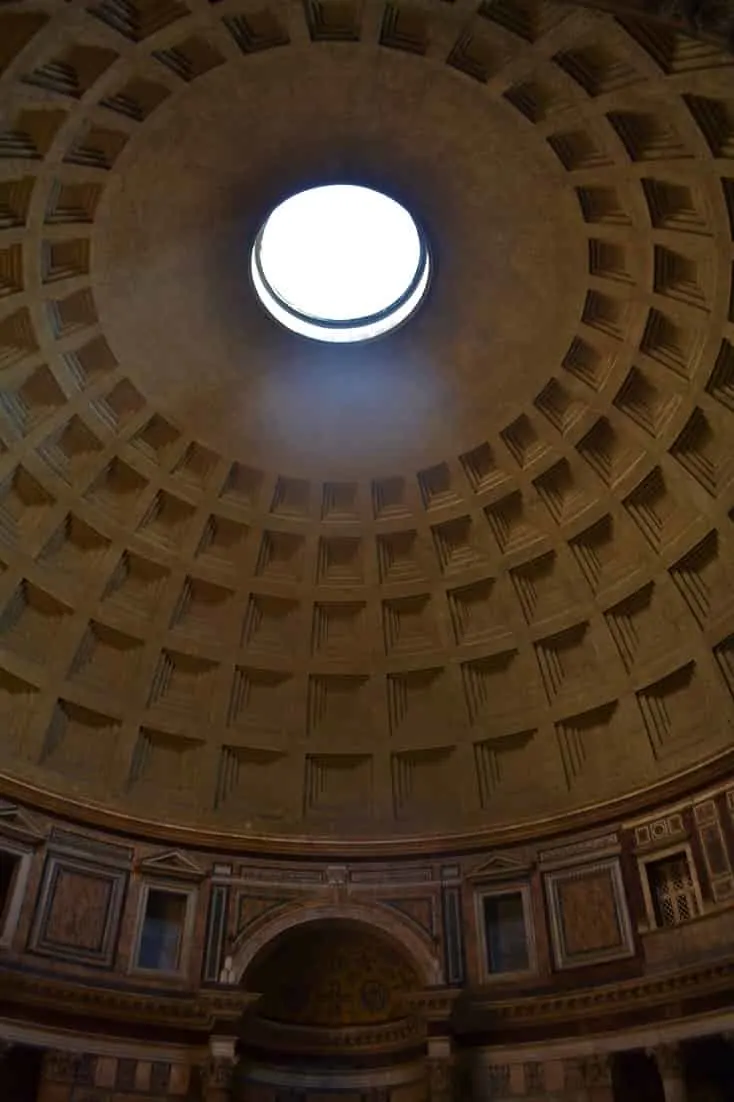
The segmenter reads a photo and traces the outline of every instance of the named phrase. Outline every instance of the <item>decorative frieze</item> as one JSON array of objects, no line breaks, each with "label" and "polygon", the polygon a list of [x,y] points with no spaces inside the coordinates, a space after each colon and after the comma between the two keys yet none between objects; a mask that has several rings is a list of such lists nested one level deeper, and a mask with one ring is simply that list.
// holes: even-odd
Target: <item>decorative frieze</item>
[{"label": "decorative frieze", "polygon": [[616,831],[588,838],[583,838],[568,844],[540,851],[538,857],[540,865],[547,868],[557,865],[564,866],[613,853],[618,853],[620,849],[620,841]]},{"label": "decorative frieze", "polygon": [[434,879],[434,873],[430,865],[397,865],[376,867],[356,868],[350,870],[349,877],[351,884],[365,886],[378,886],[384,884],[420,884],[429,882]]},{"label": "decorative frieze", "polygon": [[284,867],[278,864],[266,865],[247,864],[239,867],[239,877],[246,882],[280,884],[309,887],[325,884],[325,869],[320,867],[308,867],[304,868]]},{"label": "decorative frieze", "polygon": [[634,833],[635,847],[640,848],[656,845],[666,844],[671,840],[685,836],[686,832],[683,816],[679,811],[666,816],[658,818],[644,824],[635,827]]}]

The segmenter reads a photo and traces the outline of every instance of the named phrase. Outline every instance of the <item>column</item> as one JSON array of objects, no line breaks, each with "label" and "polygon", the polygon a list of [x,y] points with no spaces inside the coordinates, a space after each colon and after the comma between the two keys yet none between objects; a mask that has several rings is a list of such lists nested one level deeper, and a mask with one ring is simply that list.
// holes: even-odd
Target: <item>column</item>
[{"label": "column", "polygon": [[427,1040],[427,1058],[426,1062],[427,1076],[427,1090],[428,1102],[453,1102],[454,1093],[453,1086],[453,1055],[452,1040],[450,1036],[430,1036]]},{"label": "column", "polygon": [[663,1086],[666,1102],[686,1102],[687,1096],[684,1073],[684,1063],[679,1044],[662,1044],[648,1050],[648,1054],[655,1058]]},{"label": "column", "polygon": [[614,1102],[611,1067],[611,1060],[609,1055],[605,1053],[597,1053],[583,1059],[582,1063],[584,1083],[587,1093],[588,1102]]},{"label": "column", "polygon": [[43,1054],[37,1102],[67,1102],[71,1095],[73,1084],[80,1079],[80,1058],[76,1055],[68,1052],[52,1050],[48,1050]]},{"label": "column", "polygon": [[234,1073],[238,1058],[236,1051],[236,1037],[210,1037],[209,1044],[209,1058],[203,1076],[204,1087],[203,1096],[203,1102],[231,1102],[231,1091]]},{"label": "column", "polygon": [[577,1102],[613,1102],[613,1092],[610,1057],[603,1052],[564,1060],[564,1090],[570,1101]]}]

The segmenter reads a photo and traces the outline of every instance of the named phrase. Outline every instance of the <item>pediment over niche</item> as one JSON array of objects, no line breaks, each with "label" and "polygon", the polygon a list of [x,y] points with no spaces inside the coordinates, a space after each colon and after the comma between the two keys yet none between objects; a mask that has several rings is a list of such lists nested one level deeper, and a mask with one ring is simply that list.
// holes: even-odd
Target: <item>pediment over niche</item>
[{"label": "pediment over niche", "polygon": [[0,837],[10,839],[32,846],[40,845],[44,841],[45,835],[33,816],[17,805],[0,800]]},{"label": "pediment over niche", "polygon": [[177,850],[168,850],[139,861],[137,868],[140,873],[151,874],[181,879],[200,880],[206,876],[206,870],[189,857]]},{"label": "pediment over niche", "polygon": [[531,871],[532,863],[524,854],[513,855],[499,853],[493,855],[468,872],[467,877],[470,881],[476,881],[526,876]]}]

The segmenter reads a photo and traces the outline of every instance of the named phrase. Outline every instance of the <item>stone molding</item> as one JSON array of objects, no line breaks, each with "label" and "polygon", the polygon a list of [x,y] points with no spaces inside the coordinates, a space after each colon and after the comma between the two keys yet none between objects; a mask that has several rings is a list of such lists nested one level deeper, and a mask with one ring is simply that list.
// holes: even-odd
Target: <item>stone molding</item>
[{"label": "stone molding", "polygon": [[[438,834],[424,837],[387,838],[377,836],[368,840],[370,858],[376,860],[403,857],[451,855],[458,850],[487,850],[530,841],[540,842],[547,838],[592,828],[601,822],[642,816],[661,804],[698,795],[700,790],[715,785],[734,772],[734,750],[729,749],[677,776],[665,778],[629,795],[536,822],[521,823],[442,835]],[[305,847],[318,859],[364,856],[366,841],[336,841],[331,838],[268,835],[253,837],[228,830],[218,830],[159,823],[142,817],[125,814],[58,794],[0,772],[0,795],[9,801],[22,803],[40,813],[62,816],[78,824],[108,831],[132,833],[161,844],[273,857],[302,856]]]},{"label": "stone molding", "polygon": [[478,1029],[482,1011],[488,1014],[487,1030],[502,1027],[519,1028],[553,1022],[576,1021],[599,1015],[621,1015],[630,1010],[648,1009],[654,1014],[655,1008],[668,1004],[672,999],[687,995],[703,996],[729,990],[734,983],[734,962],[723,962],[719,964],[691,968],[663,976],[644,977],[615,984],[598,985],[590,989],[498,1000],[492,992],[475,992],[466,1008],[467,1014],[475,1013]]},{"label": "stone molding", "polygon": [[248,1044],[267,1051],[280,1052],[305,1052],[312,1054],[378,1052],[392,1052],[421,1044],[425,1033],[424,1023],[417,1018],[410,1018],[381,1025],[353,1027],[343,1027],[336,1029],[289,1026],[256,1018],[248,1025],[246,1038]]},{"label": "stone molding", "polygon": [[247,929],[247,937],[232,948],[228,973],[234,982],[241,981],[251,963],[262,948],[281,933],[308,922],[330,920],[351,920],[381,931],[403,947],[426,984],[439,984],[442,979],[442,966],[434,942],[395,910],[376,904],[345,899],[335,902],[326,902],[321,897],[309,902],[305,900],[287,904],[269,913],[255,929],[251,924]]},{"label": "stone molding", "polygon": [[423,1060],[381,1068],[357,1069],[341,1068],[336,1070],[322,1069],[302,1069],[291,1071],[285,1068],[263,1063],[250,1065],[240,1073],[246,1081],[285,1088],[293,1087],[302,1090],[311,1088],[328,1090],[329,1086],[338,1084],[341,1089],[360,1090],[379,1090],[422,1081],[425,1076],[425,1066]]},{"label": "stone molding", "polygon": [[159,990],[149,991],[81,985],[74,979],[48,975],[38,976],[5,967],[0,969],[0,996],[5,1002],[16,1006],[55,1009],[62,1005],[68,1015],[84,1015],[128,1022],[154,1022],[159,1025],[210,1032],[216,1023],[238,1021],[244,1012],[258,997],[238,989],[193,992],[182,997],[179,992],[163,993]]},{"label": "stone molding", "polygon": [[[553,993],[498,1000],[494,992],[478,991],[470,993],[447,987],[429,988],[412,996],[410,1002],[413,1013],[424,1020],[448,1023],[461,996],[461,1021],[472,1020],[472,1030],[483,1030],[483,1016],[488,1013],[487,1028],[516,1027],[554,1023],[571,1023],[597,1015],[621,1015],[630,1009],[649,1009],[651,1019],[655,1021],[656,1009],[683,995],[703,996],[731,991],[734,986],[734,961],[688,969],[664,976],[641,977],[637,980],[594,987],[589,990]],[[211,1034],[216,1023],[235,1022],[259,996],[233,987],[189,994],[132,991],[121,988],[79,986],[74,980],[48,975],[32,975],[8,968],[0,969],[0,999],[19,1007],[56,1008],[62,1004],[70,1014],[104,1017],[121,1022],[153,1023],[157,1025],[193,1029]]]}]

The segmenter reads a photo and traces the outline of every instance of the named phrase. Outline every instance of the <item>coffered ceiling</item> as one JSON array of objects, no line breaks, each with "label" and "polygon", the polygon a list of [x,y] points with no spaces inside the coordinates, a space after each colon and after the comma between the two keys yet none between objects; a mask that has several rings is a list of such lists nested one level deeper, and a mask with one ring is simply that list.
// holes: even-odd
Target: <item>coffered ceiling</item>
[{"label": "coffered ceiling", "polygon": [[[734,707],[734,307],[734,56],[661,25],[541,0],[433,3],[102,0],[97,4],[12,0],[0,8],[0,615],[1,768],[6,777],[67,800],[147,821],[269,837],[397,838],[526,826],[597,808],[715,761],[731,750]],[[425,226],[436,270],[426,303],[405,328],[368,346],[313,345],[279,329],[258,307],[248,281],[249,245],[266,212],[291,190],[338,178],[393,193]]]}]

